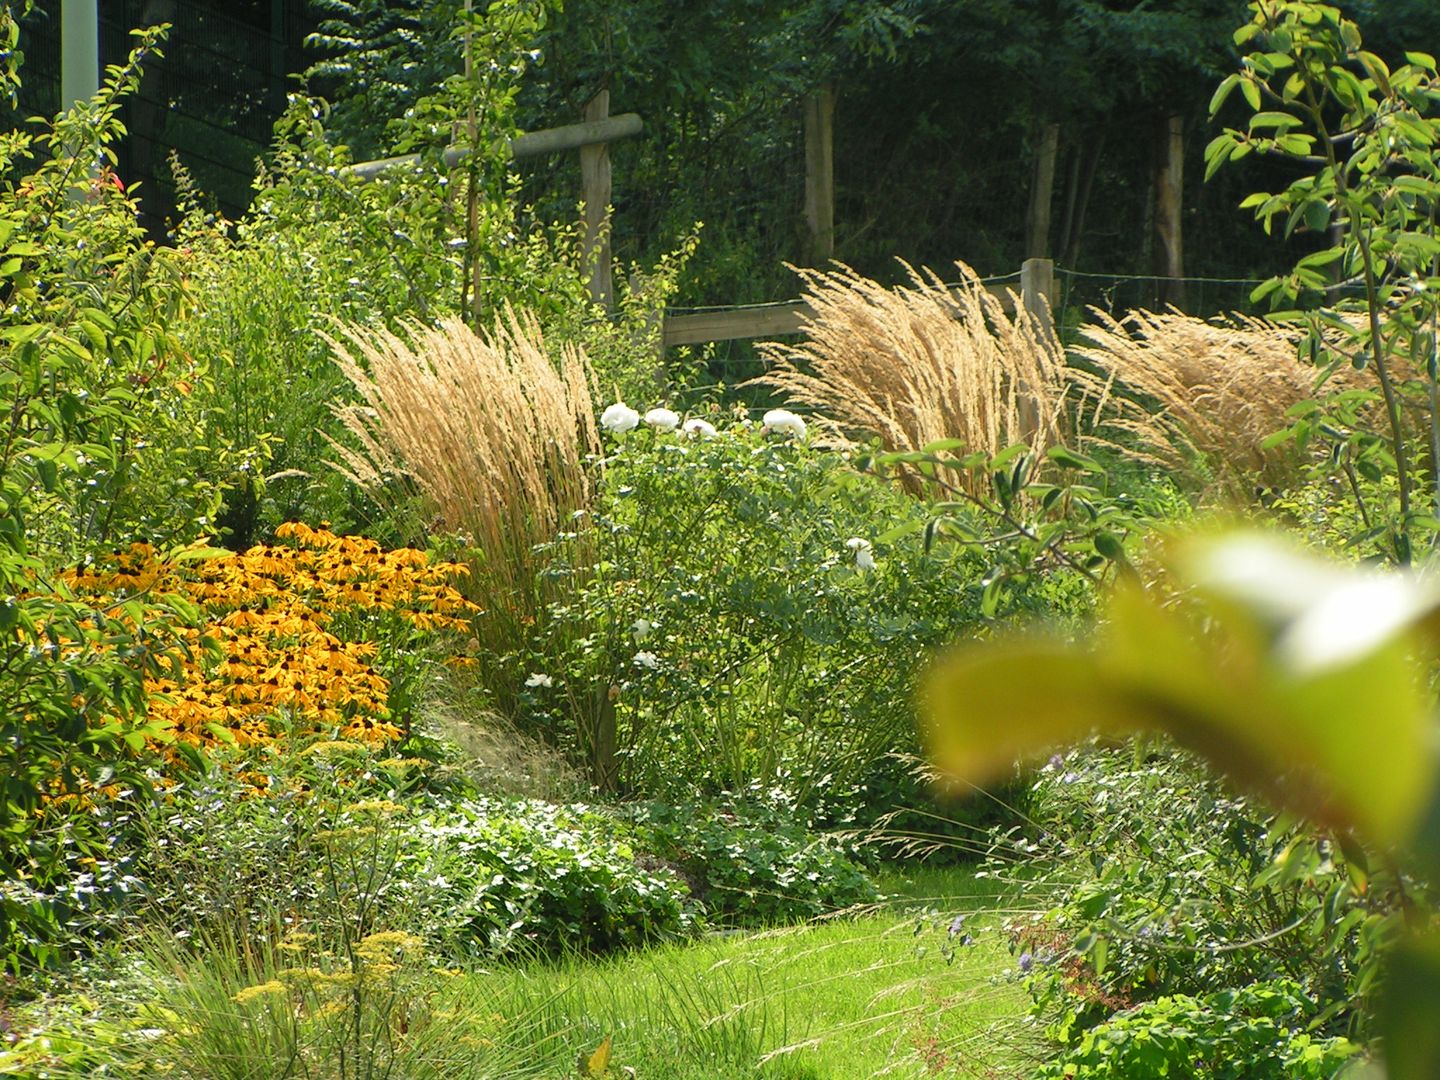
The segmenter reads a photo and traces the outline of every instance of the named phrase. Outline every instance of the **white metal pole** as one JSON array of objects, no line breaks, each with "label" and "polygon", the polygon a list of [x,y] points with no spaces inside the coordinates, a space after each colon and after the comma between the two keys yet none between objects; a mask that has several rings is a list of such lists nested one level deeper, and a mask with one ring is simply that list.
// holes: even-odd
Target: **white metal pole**
[{"label": "white metal pole", "polygon": [[77,101],[87,101],[99,90],[100,80],[98,0],[62,0],[61,20],[61,107],[68,109]]}]

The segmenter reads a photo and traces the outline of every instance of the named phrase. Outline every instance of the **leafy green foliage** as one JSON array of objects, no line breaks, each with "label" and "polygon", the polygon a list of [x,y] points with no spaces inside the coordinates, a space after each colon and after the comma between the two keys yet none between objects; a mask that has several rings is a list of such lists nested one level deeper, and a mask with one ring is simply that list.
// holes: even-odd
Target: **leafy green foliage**
[{"label": "leafy green foliage", "polygon": [[[1223,80],[1210,103],[1213,115],[1238,88],[1251,114],[1246,129],[1227,128],[1206,150],[1207,174],[1253,153],[1287,159],[1308,169],[1279,193],[1257,192],[1243,201],[1270,234],[1278,222],[1286,238],[1299,231],[1328,235],[1325,245],[1301,258],[1290,272],[1258,286],[1252,298],[1295,308],[1282,316],[1306,322],[1310,334],[1300,348],[1323,368],[1349,364],[1374,371],[1385,423],[1379,430],[1371,417],[1357,414],[1353,398],[1336,411],[1315,407],[1302,414],[1287,436],[1329,445],[1331,467],[1346,476],[1365,526],[1350,542],[1378,548],[1404,564],[1429,537],[1428,507],[1440,492],[1440,473],[1431,466],[1431,492],[1419,490],[1421,446],[1440,426],[1437,409],[1436,328],[1440,315],[1440,245],[1433,206],[1439,192],[1440,80],[1433,55],[1411,51],[1395,69],[1364,46],[1358,26],[1333,5],[1297,0],[1251,3],[1253,19],[1234,34],[1237,45],[1250,48],[1239,71]],[[1385,475],[1396,479],[1395,504],[1374,498],[1368,506],[1360,480],[1377,483]],[[1407,418],[1407,398],[1423,419]]]},{"label": "leafy green foliage", "polygon": [[1306,1017],[1329,1032],[1364,1029],[1363,1008],[1373,995],[1385,948],[1401,935],[1401,912],[1417,889],[1347,838],[1338,843],[1237,796],[1197,762],[1157,740],[1140,740],[1114,747],[1092,747],[1057,756],[1038,773],[1026,807],[1026,825],[999,837],[992,853],[992,873],[1004,877],[1021,864],[1029,898],[1041,904],[1035,915],[1010,921],[1012,941],[1032,958],[1028,982],[1038,1014],[1068,1044],[1116,1009],[1174,994],[1199,995],[1278,978],[1288,980],[1316,1002]]},{"label": "leafy green foliage", "polygon": [[0,435],[0,840],[0,870],[7,882],[0,900],[0,964],[54,963],[76,907],[57,891],[109,857],[103,818],[90,812],[90,796],[107,785],[143,790],[149,786],[147,742],[166,740],[166,733],[145,722],[145,677],[168,667],[176,641],[172,628],[195,617],[189,605],[130,591],[102,609],[78,600],[52,577],[57,567],[142,533],[170,543],[192,540],[214,508],[219,491],[187,474],[187,456],[164,453],[184,428],[180,403],[192,378],[167,324],[183,307],[186,292],[169,256],[142,242],[133,212],[103,163],[112,161],[119,98],[137,83],[140,59],[156,38],[145,34],[127,64],[110,68],[106,84],[93,100],[62,117],[38,140],[17,132],[5,137],[0,155],[12,167],[42,146],[51,156],[0,198],[0,339],[0,395],[5,418]]},{"label": "leafy green foliage", "polygon": [[1227,1078],[1250,1080],[1329,1080],[1359,1049],[1343,1038],[1316,1038],[1306,1031],[1307,1018],[1316,1007],[1293,982],[1271,981],[1197,997],[1178,995],[1162,998],[1123,1013],[1085,1033],[1074,1051],[1040,1069],[1036,1077],[1055,1080],[1081,1076],[1102,1080],[1144,1076]]},{"label": "leafy green foliage", "polygon": [[1051,596],[1064,596],[1068,582],[1072,596],[1134,573],[1129,552],[1145,524],[1174,513],[1179,498],[1154,482],[1143,495],[1112,492],[1106,465],[1091,456],[1058,444],[1041,456],[1018,442],[993,455],[977,452],[956,456],[963,447],[955,440],[943,440],[916,451],[879,453],[861,458],[856,465],[884,475],[918,475],[945,497],[931,505],[932,516],[925,529],[925,545],[948,540],[990,562],[982,582],[981,611],[987,617],[1028,607],[1027,601],[1044,594],[1036,585],[1049,583]]},{"label": "leafy green foliage", "polygon": [[690,933],[696,916],[685,885],[605,814],[586,807],[468,796],[462,786],[425,793],[423,761],[378,757],[353,747],[321,743],[292,763],[277,762],[265,798],[242,798],[243,783],[219,774],[173,792],[167,803],[143,815],[133,867],[146,886],[142,901],[128,903],[128,918],[205,939],[275,943],[286,928],[306,930],[329,942],[392,928],[420,934],[440,953],[454,957],[600,952]]},{"label": "leafy green foliage", "polygon": [[727,811],[713,805],[638,804],[628,817],[639,825],[644,842],[660,856],[677,865],[712,919],[731,925],[764,926],[827,915],[844,908],[876,902],[879,896],[872,882],[835,839],[813,833],[796,820],[796,807],[744,802]]},{"label": "leafy green foliage", "polygon": [[[1022,639],[959,655],[938,669],[929,689],[934,750],[943,767],[974,779],[1007,769],[1016,756],[1072,741],[1094,730],[1120,734],[1156,726],[1213,758],[1236,779],[1329,825],[1358,828],[1379,842],[1400,842],[1410,836],[1434,790],[1426,695],[1414,677],[1411,647],[1403,633],[1434,604],[1430,592],[1401,577],[1347,571],[1300,553],[1276,537],[1243,534],[1180,545],[1170,561],[1195,601],[1190,605],[1168,603],[1135,585],[1114,591],[1091,648],[1079,649],[1055,637]],[[1004,701],[1012,723],[999,735],[977,721],[975,702]],[[1367,612],[1367,622],[1350,618],[1355,610]]]},{"label": "leafy green foliage", "polygon": [[583,807],[559,807],[548,803],[475,800],[452,805],[414,822],[396,870],[415,888],[428,882],[436,894],[423,905],[425,924],[442,930],[456,951],[490,954],[514,954],[606,951],[688,933],[694,924],[684,884],[663,866],[646,869],[642,850],[617,836],[612,817]]},{"label": "leafy green foliage", "polygon": [[[1186,601],[1164,603],[1133,588],[1113,597],[1098,647],[1094,652],[1053,640],[1018,641],[956,657],[940,667],[930,689],[933,743],[942,766],[974,779],[1023,753],[1079,738],[1093,729],[1113,734],[1156,727],[1208,756],[1237,781],[1331,828],[1357,873],[1321,885],[1339,863],[1322,848],[1256,877],[1253,884],[1275,886],[1314,878],[1324,893],[1325,924],[1341,928],[1343,939],[1323,939],[1326,949],[1343,948],[1353,930],[1363,943],[1354,990],[1373,979],[1373,963],[1362,956],[1383,943],[1366,926],[1367,861],[1344,848],[1351,830],[1375,843],[1409,846],[1414,864],[1425,874],[1438,865],[1429,827],[1437,781],[1431,701],[1416,671],[1417,626],[1433,619],[1437,598],[1427,585],[1398,573],[1378,574],[1333,567],[1269,538],[1244,533],[1182,544],[1171,560],[1171,584],[1186,591]],[[1409,936],[1401,951],[1417,972],[1426,970],[1430,917],[1399,889]],[[1408,1080],[1429,1074],[1434,1065],[1418,1052],[1392,1062],[1391,1076]],[[1078,939],[1061,950],[1088,953],[1094,974],[1104,972],[1108,950]],[[973,701],[988,705],[984,726],[975,722]],[[1000,732],[988,720],[997,707],[1008,721]],[[1099,897],[1128,892],[1126,882],[1116,882]],[[1416,1011],[1400,1013],[1414,1023]]]},{"label": "leafy green foliage", "polygon": [[[843,459],[751,425],[717,419],[722,429],[712,437],[642,427],[619,437],[604,467],[602,490],[585,533],[555,546],[574,566],[573,598],[552,608],[531,655],[512,657],[522,719],[563,739],[575,739],[598,784],[662,798],[777,784],[810,806],[827,791],[835,803],[890,752],[913,748],[911,682],[928,649],[974,618],[974,583],[977,567],[963,553],[922,551],[920,510],[891,487],[852,471]],[[861,567],[851,540],[871,543],[872,572]],[[893,533],[875,536],[876,522],[897,523]],[[577,566],[570,551],[586,552],[582,542],[594,550]]]}]

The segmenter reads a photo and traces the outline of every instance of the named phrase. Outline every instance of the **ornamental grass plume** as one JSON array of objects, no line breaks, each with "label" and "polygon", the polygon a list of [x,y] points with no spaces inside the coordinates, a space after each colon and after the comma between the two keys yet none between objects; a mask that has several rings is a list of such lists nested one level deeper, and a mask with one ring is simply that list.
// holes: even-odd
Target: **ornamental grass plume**
[{"label": "ornamental grass plume", "polygon": [[[1303,463],[1291,445],[1264,449],[1264,439],[1288,426],[1287,409],[1316,396],[1320,370],[1298,359],[1297,341],[1303,331],[1237,314],[1209,321],[1172,310],[1160,313],[1136,309],[1118,320],[1096,308],[1089,309],[1092,321],[1084,327],[1073,355],[1102,378],[1105,391],[1089,395],[1083,408],[1098,434],[1133,458],[1196,475],[1206,470],[1211,483],[1235,496],[1250,497],[1258,485],[1284,487]],[[1327,381],[1329,389],[1351,389],[1364,385],[1364,376],[1342,366]]]},{"label": "ornamental grass plume", "polygon": [[489,649],[503,654],[545,610],[559,583],[543,574],[538,548],[571,529],[592,500],[592,479],[585,458],[600,451],[589,362],[581,349],[570,344],[549,351],[535,316],[505,308],[492,327],[475,332],[455,318],[435,328],[409,323],[403,336],[383,329],[343,327],[339,339],[328,338],[340,368],[353,384],[362,401],[334,410],[358,443],[358,451],[335,443],[339,471],[366,491],[380,494],[398,484],[418,490],[441,529],[458,534],[472,553],[467,595],[482,607],[476,634]]},{"label": "ornamental grass plume", "polygon": [[[1066,429],[1065,399],[1070,387],[1063,351],[1051,331],[1016,303],[1013,317],[966,264],[956,263],[962,280],[958,289],[948,288],[932,270],[917,271],[903,262],[909,283],[891,290],[843,265],[832,271],[798,269],[810,314],[804,321],[805,340],[799,344],[762,343],[758,349],[772,369],[752,382],[779,390],[791,404],[814,410],[816,426],[834,442],[877,437],[887,450],[914,451],[943,439],[962,439],[967,451],[994,454],[1016,442],[1028,442],[1038,455],[1062,439]],[[908,474],[905,486],[919,494],[926,482],[916,474]]]}]

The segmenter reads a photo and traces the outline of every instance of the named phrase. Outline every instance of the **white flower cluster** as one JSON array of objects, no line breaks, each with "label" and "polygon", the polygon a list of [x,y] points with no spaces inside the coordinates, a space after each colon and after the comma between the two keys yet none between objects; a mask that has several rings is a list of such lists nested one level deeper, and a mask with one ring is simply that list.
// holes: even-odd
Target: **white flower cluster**
[{"label": "white flower cluster", "polygon": [[805,421],[799,416],[789,411],[781,409],[775,409],[764,413],[762,431],[791,436],[802,441],[806,438],[807,429]]},{"label": "white flower cluster", "polygon": [[612,434],[623,434],[637,428],[642,421],[660,433],[671,433],[678,429],[688,437],[716,437],[717,429],[708,422],[697,417],[688,418],[682,423],[679,414],[669,408],[659,407],[650,409],[643,415],[621,401],[607,407],[601,414],[600,425],[606,431]]},{"label": "white flower cluster", "polygon": [[[678,413],[666,407],[651,408],[643,414],[623,402],[617,402],[607,407],[600,416],[600,426],[607,432],[617,435],[626,433],[638,427],[642,421],[663,434],[678,430],[690,438],[712,438],[718,435],[717,429],[709,422],[698,417],[690,417],[682,422]],[[803,418],[792,412],[782,409],[772,409],[763,414],[762,431],[768,434],[786,435],[802,441],[806,438],[807,426]]]},{"label": "white flower cluster", "polygon": [[871,541],[858,537],[852,537],[846,541],[846,546],[854,553],[856,568],[862,573],[874,570],[875,566]]}]

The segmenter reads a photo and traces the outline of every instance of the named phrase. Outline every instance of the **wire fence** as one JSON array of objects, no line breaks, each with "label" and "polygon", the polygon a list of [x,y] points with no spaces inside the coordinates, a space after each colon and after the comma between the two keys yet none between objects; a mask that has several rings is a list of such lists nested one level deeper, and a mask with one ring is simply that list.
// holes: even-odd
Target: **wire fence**
[{"label": "wire fence", "polygon": [[[270,147],[274,123],[285,107],[288,73],[305,67],[302,44],[307,25],[303,0],[242,0],[226,5],[185,0],[106,0],[100,6],[100,54],[102,65],[122,63],[132,46],[131,29],[163,22],[172,26],[159,58],[148,60],[138,93],[124,101],[121,117],[130,135],[118,145],[118,173],[125,182],[143,181],[140,200],[146,224],[157,232],[175,209],[175,186],[167,162],[173,151],[223,213],[237,217],[249,204],[256,162]],[[25,53],[19,104],[21,117],[54,115],[60,108],[60,0],[39,0],[21,23],[20,49]]]},{"label": "wire fence", "polygon": [[[1058,296],[1055,307],[1068,321],[1078,318],[1086,307],[1095,307],[1117,316],[1131,310],[1163,307],[1170,303],[1187,313],[1206,317],[1225,312],[1258,313],[1250,298],[1252,291],[1266,279],[1243,277],[1213,277],[1201,276],[1170,278],[1158,275],[1110,274],[1074,270],[1057,266],[1055,272]],[[1184,299],[1167,300],[1178,295]]]}]

